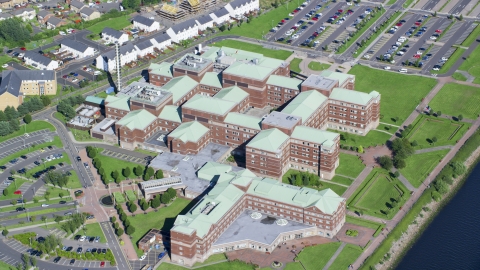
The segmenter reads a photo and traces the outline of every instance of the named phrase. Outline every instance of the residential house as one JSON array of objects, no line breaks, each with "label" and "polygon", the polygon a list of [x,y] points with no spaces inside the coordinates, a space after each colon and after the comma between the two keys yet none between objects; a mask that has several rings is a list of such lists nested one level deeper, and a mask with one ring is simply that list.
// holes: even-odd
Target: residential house
[{"label": "residential house", "polygon": [[33,51],[27,51],[25,54],[24,58],[24,62],[28,65],[32,66],[37,69],[44,70],[53,70],[58,69],[59,65],[58,61],[53,60],[38,53]]},{"label": "residential house", "polygon": [[231,16],[236,18],[240,18],[240,16],[244,15],[257,10],[259,9],[259,0],[234,0],[225,6],[225,7],[229,12]]},{"label": "residential house", "polygon": [[102,30],[101,35],[103,40],[107,42],[114,43],[124,44],[125,43],[128,41],[128,36],[126,33],[107,27],[106,27]]},{"label": "residential house", "polygon": [[20,4],[26,1],[22,0],[0,0],[0,8],[5,9],[9,8],[13,8],[16,4]]},{"label": "residential house", "polygon": [[147,55],[148,54],[153,54],[154,52],[154,46],[150,40],[145,40],[135,45],[135,47],[137,50],[138,57],[143,57]]},{"label": "residential house", "polygon": [[67,21],[56,17],[54,17],[53,16],[49,18],[46,23],[48,29],[54,29],[63,25],[67,25],[68,23]]},{"label": "residential house", "polygon": [[41,10],[37,15],[37,19],[40,24],[46,24],[47,20],[51,17],[55,15],[54,14],[46,10]]},{"label": "residential house", "polygon": [[69,39],[70,38],[66,38],[61,41],[61,46],[60,51],[67,51],[72,54],[75,58],[82,58],[95,55],[94,54],[94,48],[88,46],[83,43]]},{"label": "residential house", "polygon": [[231,20],[230,16],[230,12],[224,7],[214,12],[209,15],[215,21],[213,22],[217,25],[220,25]]},{"label": "residential house", "polygon": [[12,18],[13,16],[11,14],[7,13],[0,13],[0,21]]},{"label": "residential house", "polygon": [[[116,67],[116,59],[115,50],[111,50],[106,53],[97,57],[96,60],[96,68],[104,70],[110,72],[114,71]],[[126,64],[137,60],[138,54],[137,50],[131,42],[127,42],[126,44],[120,47],[121,61],[121,66],[124,66]]]},{"label": "residential house", "polygon": [[212,17],[208,15],[204,15],[206,16],[202,16],[196,19],[196,22],[200,31],[204,31],[208,28],[213,28],[213,25],[214,21]]},{"label": "residential house", "polygon": [[159,22],[149,18],[147,18],[143,16],[137,15],[139,16],[134,17],[132,21],[135,28],[141,30],[139,31],[150,32],[158,31],[160,30],[160,26]]},{"label": "residential house", "polygon": [[93,9],[88,7],[83,7],[79,12],[83,20],[88,21],[95,19],[100,18],[101,15],[99,11]]},{"label": "residential house", "polygon": [[86,6],[83,1],[71,0],[70,3],[70,9],[75,12],[78,13],[79,13],[82,8],[86,7]]},{"label": "residential house", "polygon": [[158,35],[154,38],[150,39],[150,40],[156,49],[160,50],[164,50],[167,46],[170,46],[172,41],[169,35],[165,33],[164,34]]},{"label": "residential house", "polygon": [[198,26],[194,18],[174,25],[165,32],[171,37],[172,41],[177,43],[183,40],[189,39],[193,37],[198,35]]},{"label": "residential house", "polygon": [[109,12],[114,9],[118,11],[123,11],[123,7],[122,7],[120,2],[114,2],[110,3],[100,3],[99,5],[95,5],[95,7],[100,13],[104,14]]},{"label": "residential house", "polygon": [[36,12],[33,8],[31,8],[27,7],[29,8],[24,8],[18,9],[12,12],[12,14],[16,17],[20,18],[24,21],[33,20],[31,19],[35,18]]}]

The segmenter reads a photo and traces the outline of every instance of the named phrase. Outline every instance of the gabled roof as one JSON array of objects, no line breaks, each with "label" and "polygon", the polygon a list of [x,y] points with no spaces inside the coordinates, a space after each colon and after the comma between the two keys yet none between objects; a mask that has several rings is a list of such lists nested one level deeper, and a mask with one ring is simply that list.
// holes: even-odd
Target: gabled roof
[{"label": "gabled roof", "polygon": [[296,126],[291,136],[292,139],[296,139],[304,141],[312,142],[321,145],[328,141],[335,141],[340,135],[337,133],[332,132],[313,128],[304,126]]},{"label": "gabled roof", "polygon": [[319,92],[314,90],[303,92],[296,96],[281,112],[301,117],[302,119],[302,123],[305,123],[312,114],[317,111],[319,107],[321,107],[323,103],[327,101],[328,98],[323,95]]},{"label": "gabled roof", "polygon": [[87,6],[84,3],[76,0],[71,0],[70,2],[70,6],[76,7],[78,9],[82,9],[80,8]]},{"label": "gabled roof", "polygon": [[154,40],[158,43],[161,43],[171,39],[171,37],[167,34],[166,33],[159,35],[155,36]]},{"label": "gabled roof", "polygon": [[169,134],[168,133],[168,137],[176,138],[182,140],[184,143],[189,142],[196,142],[201,138],[207,133],[209,132],[209,129],[203,125],[196,121],[191,121],[193,122],[188,122],[184,123],[179,126]]},{"label": "gabled roof", "polygon": [[183,105],[182,108],[187,108],[199,111],[205,112],[222,116],[229,112],[235,107],[236,103],[234,102],[203,95],[199,94],[196,94]]},{"label": "gabled roof", "polygon": [[51,70],[6,70],[2,72],[2,78],[0,86],[0,95],[5,94],[3,93],[8,92],[13,95],[18,96],[20,92],[20,88],[23,80],[30,81],[38,81],[36,80],[48,81],[55,80],[55,72]]},{"label": "gabled roof", "polygon": [[148,40],[145,40],[141,42],[136,44],[135,47],[136,47],[140,50],[143,50],[148,48],[153,47],[153,45],[151,41],[147,39]]},{"label": "gabled roof", "polygon": [[47,23],[52,24],[50,25],[58,26],[63,20],[54,16],[50,17],[47,21]]},{"label": "gabled roof", "polygon": [[42,10],[38,12],[37,15],[38,16],[43,18],[47,16],[48,15],[52,15],[54,14],[46,10]]},{"label": "gabled roof", "polygon": [[195,19],[189,19],[189,20],[173,25],[171,28],[174,32],[176,34],[180,33],[190,28],[195,27],[196,27],[196,23]]},{"label": "gabled roof", "polygon": [[105,99],[94,96],[90,96],[90,95],[85,98],[86,103],[87,102],[89,102],[94,103],[100,105],[104,105],[104,103]]},{"label": "gabled roof", "polygon": [[228,10],[223,7],[222,8],[212,13],[218,18],[219,18],[229,14]]},{"label": "gabled roof", "polygon": [[146,110],[144,109],[140,109],[142,110],[137,110],[130,112],[116,123],[119,125],[129,127],[130,130],[143,130],[147,128],[151,123],[157,119],[158,118]]},{"label": "gabled roof", "polygon": [[84,52],[90,47],[80,42],[76,41],[66,38],[61,41],[61,45],[64,45],[71,48],[77,50],[75,51]]},{"label": "gabled roof", "polygon": [[119,96],[121,97],[114,96],[110,96],[110,95],[106,97],[105,102],[106,103],[108,103],[107,106],[113,108],[119,109],[127,111],[130,111],[130,97],[128,96]]},{"label": "gabled roof", "polygon": [[244,6],[248,3],[252,2],[252,0],[235,0],[229,3],[230,4],[232,8],[236,9],[242,6],[242,5]]},{"label": "gabled roof", "polygon": [[172,79],[162,87],[162,89],[172,93],[173,95],[173,103],[175,103],[183,97],[194,88],[199,84],[194,80],[188,76],[179,76],[181,77],[176,77]]},{"label": "gabled roof", "polygon": [[99,12],[95,10],[88,7],[83,7],[79,12],[82,14],[84,14],[88,16],[92,15],[95,12]]},{"label": "gabled roof", "polygon": [[105,34],[109,36],[111,36],[117,39],[121,38],[122,35],[126,35],[125,33],[108,27],[106,27],[101,31],[102,35]]},{"label": "gabled roof", "polygon": [[166,105],[160,113],[158,117],[158,118],[169,121],[180,123],[182,122],[182,118],[181,107],[172,105]]},{"label": "gabled roof", "polygon": [[122,4],[113,2],[111,3],[101,3],[101,4],[96,6],[99,12],[104,13],[106,13],[113,9],[120,11],[121,11],[121,5]]},{"label": "gabled roof", "polygon": [[241,101],[250,95],[247,92],[240,88],[236,86],[232,86],[223,89],[217,93],[214,97],[239,103]]},{"label": "gabled roof", "polygon": [[210,16],[206,15],[204,16],[202,16],[196,19],[197,22],[201,25],[203,25],[213,21],[213,20]]},{"label": "gabled roof", "polygon": [[351,80],[355,78],[355,76],[350,74],[340,73],[342,72],[337,72],[329,70],[323,70],[320,74],[321,76],[336,80],[338,80],[340,85],[342,85],[345,81],[350,79]]},{"label": "gabled roof", "polygon": [[295,78],[286,77],[286,76],[271,75],[267,81],[267,84],[278,86],[294,90],[300,90],[300,86],[302,82],[303,81]]},{"label": "gabled roof", "polygon": [[250,147],[271,152],[277,152],[277,151],[283,143],[289,139],[289,136],[284,133],[276,128],[271,128],[273,129],[263,130],[256,135],[246,146]]},{"label": "gabled roof", "polygon": [[33,12],[31,11],[35,12],[35,10],[33,8],[27,7],[28,8],[24,8],[18,9],[12,12],[13,15],[20,15],[24,13],[25,12]]},{"label": "gabled roof", "polygon": [[221,89],[222,87],[222,83],[221,74],[220,74],[213,72],[206,72],[201,81],[200,80],[200,84],[216,87]]},{"label": "gabled roof", "polygon": [[139,23],[146,26],[151,26],[156,22],[152,19],[150,19],[140,15],[138,15],[134,17],[132,21],[135,22]]},{"label": "gabled roof", "polygon": [[274,69],[263,66],[257,65],[253,63],[237,62],[239,61],[235,62],[222,72],[228,74],[230,74],[246,78],[249,78],[257,80],[263,80],[274,71],[272,70]]},{"label": "gabled roof", "polygon": [[48,66],[53,60],[38,53],[33,51],[27,51],[24,56],[24,58],[28,58],[37,63],[44,64],[42,65]]},{"label": "gabled roof", "polygon": [[375,98],[379,95],[377,91],[373,91],[369,94],[357,91],[340,88],[334,88],[331,93],[329,98],[335,100],[343,101],[345,102],[362,105],[367,105],[371,99]]},{"label": "gabled roof", "polygon": [[261,124],[262,118],[257,117],[249,115],[239,113],[235,112],[229,112],[224,120],[224,124],[225,123],[248,128],[256,130],[261,130]]},{"label": "gabled roof", "polygon": [[150,73],[167,77],[173,78],[173,73],[172,68],[173,64],[166,62],[162,62],[160,63],[161,64],[151,63],[149,67]]},{"label": "gabled roof", "polygon": [[[136,52],[136,50],[134,46],[131,42],[127,42],[126,44],[120,47],[120,54],[122,55],[126,55],[130,53]],[[116,56],[115,54],[115,50],[111,50],[102,55],[102,57],[106,60],[114,60]]]}]

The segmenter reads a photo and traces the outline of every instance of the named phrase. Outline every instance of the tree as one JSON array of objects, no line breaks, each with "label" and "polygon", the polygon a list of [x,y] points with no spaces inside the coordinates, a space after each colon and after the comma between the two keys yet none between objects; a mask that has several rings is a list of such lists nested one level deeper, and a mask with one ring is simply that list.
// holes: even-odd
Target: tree
[{"label": "tree", "polygon": [[63,217],[61,216],[55,216],[54,221],[58,223],[59,224],[62,220],[63,222]]},{"label": "tree", "polygon": [[144,171],[144,169],[141,165],[137,165],[139,166],[135,167],[134,172],[137,177],[142,175]]},{"label": "tree", "polygon": [[114,178],[115,182],[115,183],[119,184],[121,181],[119,172],[116,170],[115,169],[112,173],[112,177]]},{"label": "tree", "polygon": [[406,59],[404,63],[406,67],[407,66],[408,66],[410,62],[409,62],[408,58],[407,61]]},{"label": "tree", "polygon": [[13,132],[11,131],[10,128],[9,122],[3,121],[1,122],[0,123],[0,136],[5,136],[11,133]]},{"label": "tree", "polygon": [[437,111],[436,114],[438,117],[442,115],[442,112],[441,111]]},{"label": "tree", "polygon": [[132,235],[135,231],[135,228],[131,225],[127,227],[126,228],[126,232],[128,235]]},{"label": "tree", "polygon": [[36,216],[31,216],[30,219],[31,222],[35,222],[36,218]]},{"label": "tree", "polygon": [[463,19],[463,14],[460,14],[459,18],[458,18],[461,22]]},{"label": "tree", "polygon": [[458,121],[462,121],[463,120],[463,116],[461,113],[457,118]]},{"label": "tree", "polygon": [[42,222],[46,222],[47,218],[46,216],[42,216],[41,218]]},{"label": "tree", "polygon": [[450,166],[453,170],[454,177],[456,177],[464,174],[466,171],[467,170],[464,164],[460,162],[456,161],[449,163]]},{"label": "tree", "polygon": [[310,181],[308,173],[306,175],[305,173],[302,177],[302,181],[304,186],[308,186],[310,185]]},{"label": "tree", "polygon": [[411,145],[414,147],[419,145],[418,144],[416,140],[415,139],[412,143],[411,141]]},{"label": "tree", "polygon": [[3,191],[3,195],[6,196],[8,196],[10,193],[9,189],[4,189]]},{"label": "tree", "polygon": [[303,182],[302,178],[301,177],[297,175],[294,184],[295,182],[295,186],[302,186]]},{"label": "tree", "polygon": [[116,235],[120,237],[121,236],[122,236],[124,232],[122,228],[118,228],[117,230],[116,228]]},{"label": "tree", "polygon": [[3,237],[4,236],[7,236],[9,233],[10,232],[6,229],[5,228],[2,232]]},{"label": "tree", "polygon": [[395,168],[400,169],[402,169],[406,167],[406,163],[404,159],[394,158],[393,162],[395,167]]},{"label": "tree", "polygon": [[437,138],[435,136],[431,138],[431,140],[433,143],[434,145],[437,141]]},{"label": "tree", "polygon": [[26,114],[23,119],[26,124],[27,124],[31,123],[32,119],[32,116],[30,114]]},{"label": "tree", "polygon": [[111,217],[111,221],[112,223],[116,222],[116,217],[114,216]]},{"label": "tree", "polygon": [[219,28],[220,31],[223,32],[226,30],[226,26],[225,25],[221,25]]},{"label": "tree", "polygon": [[22,256],[22,261],[25,268],[25,269],[29,269],[30,267],[30,263],[29,256],[25,253],[23,253]]},{"label": "tree", "polygon": [[97,152],[95,148],[91,148],[87,153],[89,157],[93,159],[96,156]]},{"label": "tree", "polygon": [[400,175],[399,171],[395,171],[393,175],[394,175],[395,178],[398,178]]},{"label": "tree", "polygon": [[13,132],[14,131],[18,131],[20,129],[20,125],[18,120],[17,119],[13,119],[9,121],[10,130]]},{"label": "tree", "polygon": [[148,167],[146,171],[146,173],[149,177],[147,178],[149,178],[155,174],[155,172],[153,168],[152,167]]},{"label": "tree", "polygon": [[17,204],[17,200],[16,199],[12,199],[11,202],[12,205],[16,205]]},{"label": "tree", "polygon": [[397,138],[392,141],[391,147],[393,152],[395,156],[401,159],[405,159],[413,154],[414,154],[415,151],[412,146],[408,141],[407,139],[403,139]]},{"label": "tree", "polygon": [[359,153],[363,153],[364,151],[362,146],[360,145],[358,148],[357,152]]},{"label": "tree", "polygon": [[150,207],[148,203],[148,201],[147,203],[143,197],[140,202],[140,206],[143,211],[145,211]]},{"label": "tree", "polygon": [[437,12],[435,11],[433,15],[435,17],[437,17]]},{"label": "tree", "polygon": [[161,196],[160,201],[161,199],[161,203],[166,204],[168,204],[169,203],[171,199],[168,193],[164,192]]},{"label": "tree", "polygon": [[393,163],[390,157],[386,156],[380,156],[378,160],[379,163],[384,169],[389,170],[393,167]]},{"label": "tree", "polygon": [[160,168],[155,174],[155,178],[157,179],[161,179],[164,178],[163,172]]},{"label": "tree", "polygon": [[151,207],[155,209],[159,207],[161,205],[160,196],[161,195],[156,195],[154,199],[152,200],[151,201]]},{"label": "tree", "polygon": [[438,180],[434,182],[434,186],[437,191],[441,194],[446,194],[448,192],[449,188],[448,189],[448,184],[441,180]]},{"label": "tree", "polygon": [[44,95],[40,96],[40,99],[43,104],[45,107],[51,104],[51,102],[50,97],[46,96],[47,95]]},{"label": "tree", "polygon": [[123,176],[127,178],[128,179],[131,174],[131,170],[130,167],[125,167],[127,168],[124,168],[122,172]]},{"label": "tree", "polygon": [[32,266],[36,267],[37,263],[37,261],[35,257],[30,257],[30,262]]},{"label": "tree", "polygon": [[130,201],[129,210],[132,214],[133,213],[136,211],[137,211],[137,205],[135,203],[131,202]]}]

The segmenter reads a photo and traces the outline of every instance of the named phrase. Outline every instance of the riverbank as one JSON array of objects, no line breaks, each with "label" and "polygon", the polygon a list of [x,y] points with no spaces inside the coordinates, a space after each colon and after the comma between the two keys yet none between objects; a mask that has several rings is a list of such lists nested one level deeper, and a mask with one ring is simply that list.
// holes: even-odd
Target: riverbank
[{"label": "riverbank", "polygon": [[429,225],[440,212],[443,207],[449,203],[449,202],[463,185],[470,175],[471,172],[478,162],[480,157],[480,146],[478,146],[464,163],[467,169],[467,173],[455,179],[448,193],[444,197],[443,199],[437,202],[433,200],[429,203],[423,206],[423,210],[415,219],[413,223],[409,225],[407,229],[398,240],[394,242],[388,253],[390,254],[390,259],[383,262],[383,264],[378,263],[375,267],[377,269],[392,269],[399,263],[406,253],[413,245],[422,233],[427,229]]}]

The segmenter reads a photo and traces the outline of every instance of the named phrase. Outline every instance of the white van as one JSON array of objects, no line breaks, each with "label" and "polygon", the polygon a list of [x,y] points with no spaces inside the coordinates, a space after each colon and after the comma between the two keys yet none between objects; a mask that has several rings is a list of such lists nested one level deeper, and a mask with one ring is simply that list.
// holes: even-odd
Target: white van
[{"label": "white van", "polygon": [[403,68],[398,71],[401,73],[407,73],[408,70],[404,68]]}]

